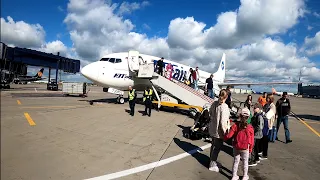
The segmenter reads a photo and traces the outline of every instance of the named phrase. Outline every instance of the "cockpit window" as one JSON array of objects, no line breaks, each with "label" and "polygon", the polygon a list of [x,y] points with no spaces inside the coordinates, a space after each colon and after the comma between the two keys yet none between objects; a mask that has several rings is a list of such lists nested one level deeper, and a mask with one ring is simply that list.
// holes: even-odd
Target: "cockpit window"
[{"label": "cockpit window", "polygon": [[110,58],[103,58],[99,61],[109,61]]},{"label": "cockpit window", "polygon": [[109,62],[114,63],[115,62],[115,58],[111,58],[110,57]]},{"label": "cockpit window", "polygon": [[99,61],[107,61],[111,63],[119,63],[123,61],[121,59],[111,58],[103,58]]}]

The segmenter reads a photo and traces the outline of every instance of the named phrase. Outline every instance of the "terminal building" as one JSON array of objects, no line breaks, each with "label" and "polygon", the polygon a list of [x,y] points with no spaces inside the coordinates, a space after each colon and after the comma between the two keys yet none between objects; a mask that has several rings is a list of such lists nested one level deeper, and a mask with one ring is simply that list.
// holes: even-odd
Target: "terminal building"
[{"label": "terminal building", "polygon": [[319,98],[320,96],[320,84],[314,84],[304,85],[301,83],[299,84],[298,85],[298,94],[304,96],[304,97],[308,97]]}]

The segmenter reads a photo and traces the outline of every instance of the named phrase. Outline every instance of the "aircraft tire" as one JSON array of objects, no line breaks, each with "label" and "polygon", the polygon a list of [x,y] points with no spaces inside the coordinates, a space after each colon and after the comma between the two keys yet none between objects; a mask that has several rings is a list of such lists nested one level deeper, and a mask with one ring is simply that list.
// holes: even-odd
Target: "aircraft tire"
[{"label": "aircraft tire", "polygon": [[118,97],[117,101],[118,99],[118,103],[123,104],[124,104],[124,98],[122,97]]}]

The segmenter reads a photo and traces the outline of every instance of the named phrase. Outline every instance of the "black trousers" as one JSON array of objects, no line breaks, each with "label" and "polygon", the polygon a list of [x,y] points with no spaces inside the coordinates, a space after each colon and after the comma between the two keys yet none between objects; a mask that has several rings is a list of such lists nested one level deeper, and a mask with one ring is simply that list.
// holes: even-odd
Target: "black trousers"
[{"label": "black trousers", "polygon": [[259,160],[259,156],[258,153],[261,152],[261,140],[263,139],[255,139],[253,151],[250,158],[250,161],[257,161]]},{"label": "black trousers", "polygon": [[[151,112],[152,104],[151,100],[147,99],[145,101],[145,115],[151,116]],[[149,112],[147,115],[147,110]]]},{"label": "black trousers", "polygon": [[158,72],[159,75],[163,76],[163,68],[161,67],[159,67]]},{"label": "black trousers", "polygon": [[260,142],[261,146],[260,147],[262,151],[262,155],[267,157],[268,155],[268,148],[269,140],[268,136],[263,136],[262,140],[261,138],[261,144]]},{"label": "black trousers", "polygon": [[134,116],[134,115],[135,101],[134,100],[130,101],[129,100],[130,111],[130,115],[133,116]]}]

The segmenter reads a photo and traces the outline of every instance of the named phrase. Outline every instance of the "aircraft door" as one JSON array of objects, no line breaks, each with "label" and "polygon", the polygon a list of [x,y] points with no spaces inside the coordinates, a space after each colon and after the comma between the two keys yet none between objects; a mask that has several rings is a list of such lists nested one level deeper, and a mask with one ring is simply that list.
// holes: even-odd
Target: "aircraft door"
[{"label": "aircraft door", "polygon": [[139,69],[139,52],[137,51],[129,51],[128,56],[128,63],[130,71],[135,72],[133,71],[138,71]]}]

